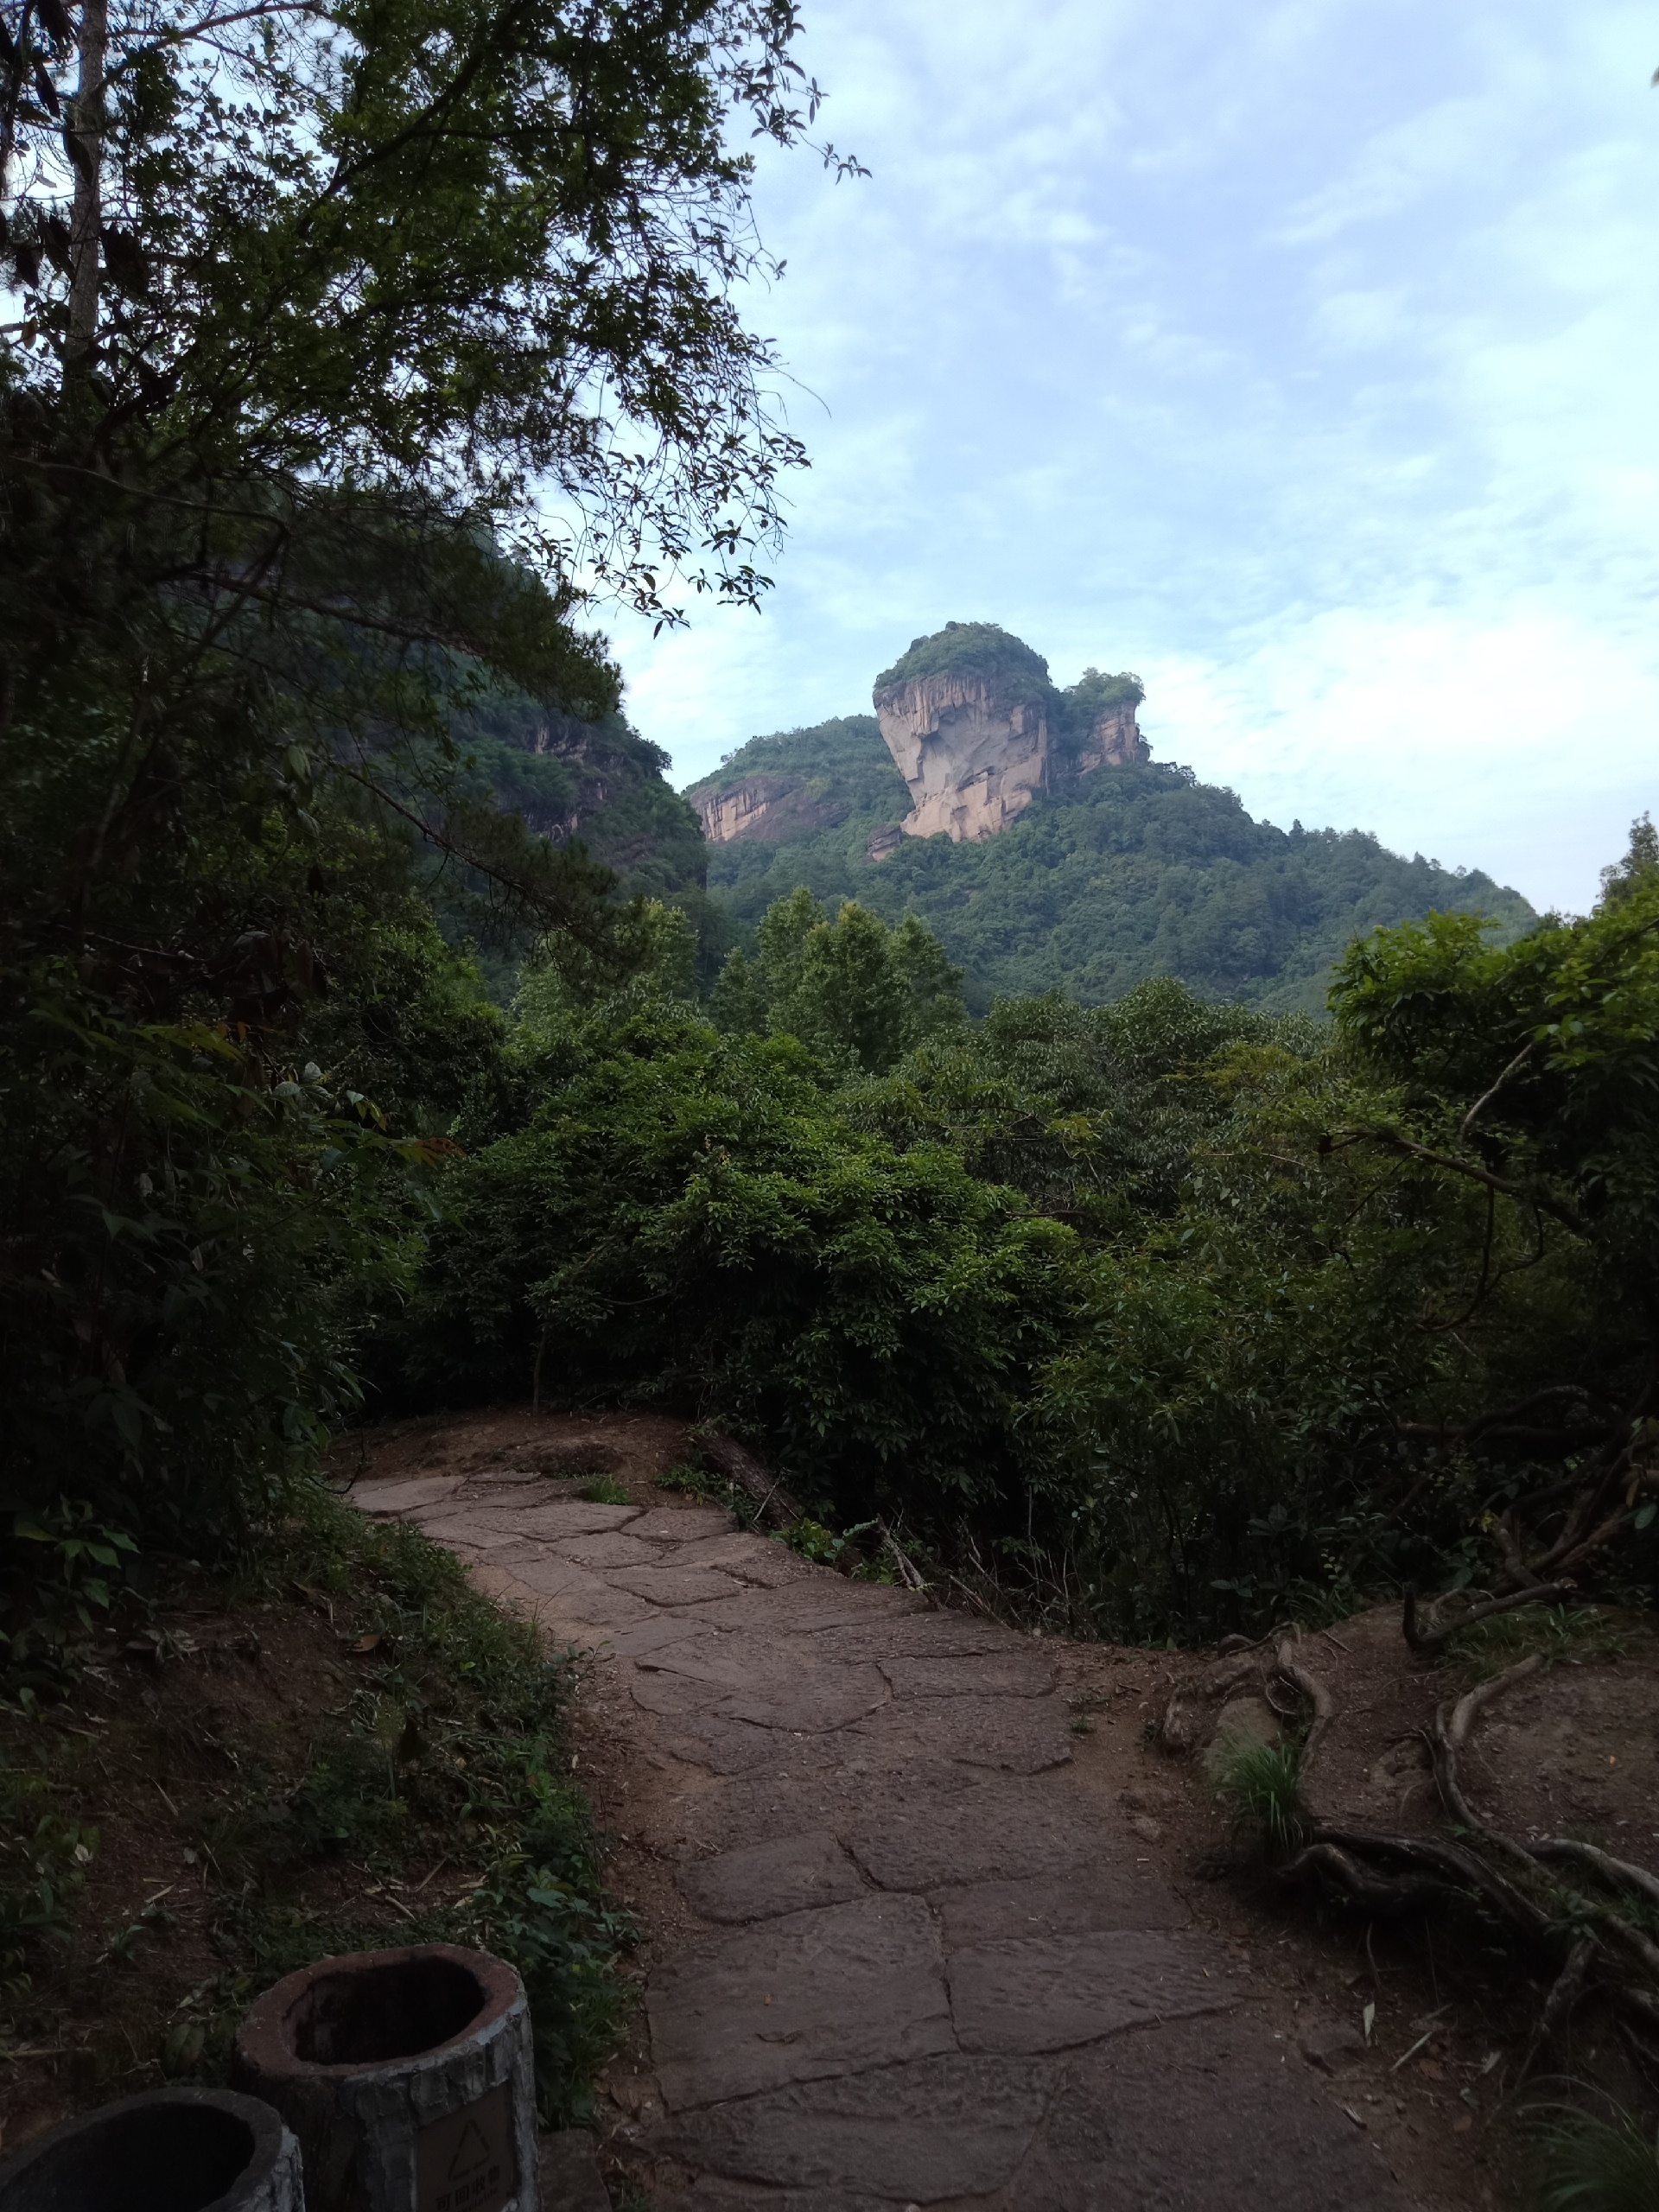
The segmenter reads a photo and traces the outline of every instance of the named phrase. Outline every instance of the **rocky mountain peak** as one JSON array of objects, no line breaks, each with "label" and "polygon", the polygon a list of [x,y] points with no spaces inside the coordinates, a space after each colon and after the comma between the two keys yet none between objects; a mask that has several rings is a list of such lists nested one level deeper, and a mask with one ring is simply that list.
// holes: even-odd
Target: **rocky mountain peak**
[{"label": "rocky mountain peak", "polygon": [[1035,797],[1101,767],[1144,760],[1150,756],[1135,717],[1143,690],[1134,676],[1103,677],[1092,668],[1067,692],[1055,689],[1043,657],[995,624],[947,624],[943,631],[913,640],[906,653],[877,680],[873,697],[881,735],[910,791],[912,808],[900,827],[910,836],[947,835],[955,842],[976,842],[997,834],[1026,810]]}]

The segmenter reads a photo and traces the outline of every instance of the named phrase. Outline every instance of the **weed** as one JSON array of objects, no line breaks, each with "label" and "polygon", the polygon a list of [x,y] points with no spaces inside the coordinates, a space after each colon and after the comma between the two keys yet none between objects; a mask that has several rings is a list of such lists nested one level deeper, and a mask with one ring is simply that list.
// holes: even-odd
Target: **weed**
[{"label": "weed", "polygon": [[705,1499],[714,1497],[721,1486],[715,1478],[689,1463],[680,1462],[672,1465],[655,1478],[655,1487],[667,1491],[689,1495]]},{"label": "weed", "polygon": [[52,1785],[45,1775],[25,1773],[0,1757],[0,2003],[15,2004],[31,1986],[27,1967],[38,1943],[65,1943],[71,1935],[71,1908],[99,1843],[99,1829],[70,1820],[51,1809]]},{"label": "weed", "polygon": [[759,1503],[738,1485],[686,1463],[677,1463],[655,1478],[656,1487],[727,1507],[742,1529],[753,1532],[760,1528]]},{"label": "weed", "polygon": [[1294,1748],[1238,1739],[1220,1748],[1211,1764],[1211,1773],[1219,1800],[1230,1808],[1239,1826],[1253,1832],[1272,1857],[1287,1856],[1299,1847],[1306,1830],[1306,1815],[1300,1794],[1300,1752]]},{"label": "weed", "polygon": [[582,1500],[590,1503],[625,1506],[632,1502],[629,1493],[624,1486],[611,1477],[601,1475],[595,1477],[582,1486],[577,1494]]},{"label": "weed", "polygon": [[1627,1642],[1618,1624],[1598,1606],[1525,1607],[1477,1623],[1452,1636],[1448,1650],[1471,1681],[1481,1681],[1537,1651],[1550,1663],[1603,1661],[1624,1655]]},{"label": "weed", "polygon": [[[475,1945],[507,1959],[524,1979],[534,2024],[538,2103],[546,2125],[569,2125],[590,2114],[592,2078],[612,2049],[626,2006],[613,1960],[633,1939],[630,1919],[604,1900],[587,1802],[575,1785],[557,1779],[568,1763],[561,1738],[565,1665],[545,1659],[532,1628],[502,1613],[471,1588],[459,1563],[411,1527],[368,1522],[324,1496],[312,1497],[245,1595],[295,1586],[351,1597],[370,1673],[312,1744],[303,1771],[286,1782],[248,1761],[230,1788],[197,1810],[196,1829],[224,1887],[217,1934],[231,1968],[191,1993],[178,2007],[160,2054],[168,2078],[213,2078],[225,2071],[235,2024],[258,1988],[324,1954],[424,1941]],[[346,1859],[362,1889],[397,1900],[399,1922],[306,1910],[302,1884],[313,1868]],[[397,1878],[416,1857],[472,1868],[479,1878],[449,1903],[427,1901]]]},{"label": "weed", "polygon": [[1610,2116],[1604,2118],[1565,2103],[1534,2107],[1532,2116],[1537,2126],[1534,2139],[1535,2199],[1539,2212],[1659,2212],[1659,2147],[1627,2109],[1609,2100]]}]

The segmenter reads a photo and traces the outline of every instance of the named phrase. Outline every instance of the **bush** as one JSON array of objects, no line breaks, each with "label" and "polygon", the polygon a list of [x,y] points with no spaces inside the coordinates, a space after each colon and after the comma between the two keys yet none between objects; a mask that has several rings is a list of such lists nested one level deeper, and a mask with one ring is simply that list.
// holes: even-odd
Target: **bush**
[{"label": "bush", "polygon": [[1062,1343],[1077,1251],[1071,1232],[1031,1212],[1014,1193],[975,1178],[951,1150],[924,1144],[905,1151],[848,1125],[815,1062],[791,1039],[724,1038],[685,1010],[661,1005],[569,1019],[537,1048],[534,1072],[541,1099],[525,1125],[486,1144],[448,1172],[401,1352],[416,1387],[443,1395],[523,1393],[537,1377],[546,1399],[653,1402],[725,1421],[765,1441],[796,1484],[852,1518],[902,1498],[920,1509],[971,1504],[991,1514],[1028,1483],[1020,1422],[1034,1371]]}]

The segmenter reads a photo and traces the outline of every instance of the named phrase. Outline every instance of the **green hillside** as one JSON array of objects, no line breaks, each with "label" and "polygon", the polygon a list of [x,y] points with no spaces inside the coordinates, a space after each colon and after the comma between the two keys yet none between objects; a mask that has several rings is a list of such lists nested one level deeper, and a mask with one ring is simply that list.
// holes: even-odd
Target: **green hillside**
[{"label": "green hillside", "polygon": [[1156,763],[1103,768],[1035,804],[1013,828],[978,845],[912,838],[879,864],[866,857],[871,832],[901,821],[909,796],[870,715],[753,739],[687,794],[725,788],[758,773],[803,779],[811,788],[819,829],[785,843],[748,838],[709,848],[709,891],[743,925],[753,925],[772,900],[805,883],[821,899],[855,899],[889,921],[913,910],[930,924],[966,975],[969,1005],[980,1010],[994,997],[1063,988],[1087,1003],[1109,1002],[1151,976],[1176,976],[1202,995],[1278,1009],[1323,1009],[1328,971],[1354,937],[1437,910],[1489,914],[1504,943],[1536,920],[1527,900],[1484,875],[1395,855],[1363,831],[1285,830],[1251,818],[1233,791],[1199,783],[1188,769]]}]

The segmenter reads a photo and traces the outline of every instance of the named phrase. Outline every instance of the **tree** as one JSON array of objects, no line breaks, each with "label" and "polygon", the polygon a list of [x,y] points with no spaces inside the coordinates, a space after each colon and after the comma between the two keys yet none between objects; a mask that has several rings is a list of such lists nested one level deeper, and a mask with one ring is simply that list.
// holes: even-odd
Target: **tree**
[{"label": "tree", "polygon": [[[802,458],[766,397],[772,356],[734,303],[741,278],[769,269],[749,218],[749,159],[728,141],[734,114],[784,143],[801,138],[817,99],[790,55],[798,22],[788,0],[0,0],[0,243],[22,311],[0,340],[0,850],[8,887],[0,979],[6,1251],[3,1388],[13,1411],[0,1497],[37,1527],[85,1503],[112,1522],[188,1528],[233,1402],[238,1440],[220,1452],[222,1528],[267,1508],[276,1478],[348,1395],[351,1336],[410,1224],[402,1170],[431,1157],[391,1117],[429,1118],[416,1092],[375,1099],[336,1069],[395,1069],[391,942],[432,863],[500,900],[613,985],[648,951],[584,853],[531,835],[457,774],[456,715],[514,685],[544,706],[594,718],[615,707],[619,674],[582,613],[601,587],[675,620],[683,588],[750,601],[766,588],[755,558],[777,533],[779,476]],[[409,963],[446,1005],[474,988],[429,942]],[[494,1082],[489,1020],[467,1000],[481,1081]]]},{"label": "tree", "polygon": [[937,940],[918,918],[906,917],[894,931],[855,901],[843,902],[832,921],[804,886],[773,903],[760,921],[753,961],[737,948],[728,956],[710,1003],[716,1023],[728,1033],[790,1034],[808,1045],[836,1073],[876,1073],[887,1070],[922,1038],[963,1022],[960,974],[948,963]]}]

